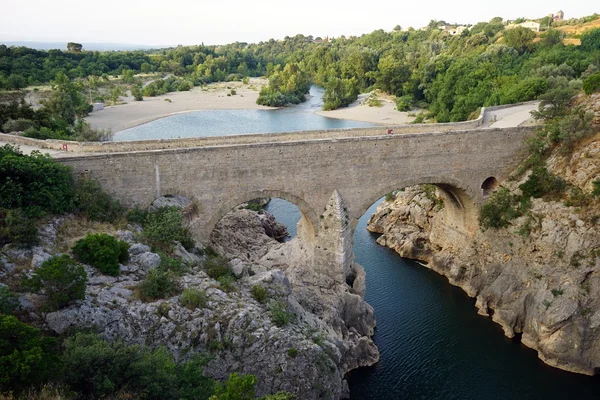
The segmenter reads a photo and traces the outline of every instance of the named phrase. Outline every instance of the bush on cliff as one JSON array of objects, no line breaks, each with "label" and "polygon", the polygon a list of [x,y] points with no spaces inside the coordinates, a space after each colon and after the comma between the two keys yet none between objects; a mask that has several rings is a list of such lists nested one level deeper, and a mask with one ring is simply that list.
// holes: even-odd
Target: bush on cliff
[{"label": "bush on cliff", "polygon": [[54,311],[69,305],[74,301],[85,298],[87,275],[83,267],[77,264],[67,255],[52,257],[44,262],[32,278],[26,280],[25,285],[34,291],[40,292],[41,290],[47,297],[47,303],[45,308],[50,311]]},{"label": "bush on cliff", "polygon": [[600,91],[600,72],[598,72],[588,77],[583,81],[583,85],[582,87],[586,94],[591,94],[595,92]]},{"label": "bush on cliff", "polygon": [[39,233],[37,228],[35,219],[30,217],[21,209],[5,210],[7,209],[0,209],[0,246],[8,243],[20,247],[29,247],[39,243]]},{"label": "bush on cliff", "polygon": [[77,260],[83,263],[88,264],[98,269],[105,274],[113,276],[117,276],[120,271],[120,263],[126,263],[128,260],[128,253],[129,245],[123,241],[117,241],[113,236],[101,233],[99,234],[92,234],[88,235],[84,238],[79,240],[72,249],[73,253]]},{"label": "bush on cliff", "polygon": [[519,197],[514,195],[506,188],[501,188],[490,196],[489,200],[482,206],[480,217],[480,224],[483,229],[494,228],[503,228],[509,226],[511,221],[522,215],[522,211],[519,205]]},{"label": "bush on cliff", "polygon": [[90,179],[80,179],[75,183],[74,192],[74,202],[77,210],[91,220],[105,222],[113,222],[123,215],[123,209],[119,202],[103,191],[97,181]]},{"label": "bush on cliff", "polygon": [[11,293],[7,286],[0,286],[0,314],[10,315],[18,308],[19,304],[18,297]]},{"label": "bush on cliff", "polygon": [[174,240],[180,242],[186,249],[190,250],[195,244],[190,231],[184,225],[183,215],[179,209],[175,207],[161,207],[155,211],[148,213],[144,221],[142,235],[149,241],[151,245],[168,251],[172,249]]},{"label": "bush on cliff", "polygon": [[55,355],[54,350],[56,343],[55,339],[42,337],[39,330],[34,328],[19,321],[14,317],[0,314],[0,392],[5,393],[9,391],[14,391],[18,393],[30,386],[42,383],[54,373],[60,372],[61,366]]},{"label": "bush on cliff", "polygon": [[173,272],[164,270],[160,268],[156,268],[151,270],[143,280],[138,284],[137,288],[139,292],[139,296],[142,301],[154,301],[160,299],[162,299],[176,295],[180,290],[179,285]]}]

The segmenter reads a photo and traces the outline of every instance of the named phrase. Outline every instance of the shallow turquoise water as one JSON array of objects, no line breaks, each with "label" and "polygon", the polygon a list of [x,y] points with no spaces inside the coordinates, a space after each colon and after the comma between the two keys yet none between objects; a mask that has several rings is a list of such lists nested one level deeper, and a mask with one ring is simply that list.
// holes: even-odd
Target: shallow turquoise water
[{"label": "shallow turquoise water", "polygon": [[322,97],[323,89],[313,85],[310,91],[312,97],[306,102],[296,106],[274,110],[214,110],[183,113],[157,120],[119,132],[114,135],[114,141],[124,141],[166,138],[176,138],[235,135],[242,134],[286,132],[294,131],[351,128],[374,126],[369,123],[328,118],[312,113],[322,108]]},{"label": "shallow turquoise water", "polygon": [[[375,366],[354,371],[348,377],[352,399],[488,399],[492,400],[527,399],[550,399],[563,400],[600,398],[600,379],[565,372],[547,366],[538,359],[536,352],[504,336],[500,327],[489,319],[478,315],[473,301],[460,289],[449,284],[446,278],[412,261],[401,258],[393,251],[376,244],[376,235],[366,231],[367,220],[377,207],[376,203],[362,217],[355,231],[354,248],[356,259],[366,270],[367,285],[366,300],[374,307],[377,324],[374,340],[381,353],[380,362]],[[283,200],[275,199],[266,208],[281,222],[287,224],[291,233],[301,215],[295,206]]]}]

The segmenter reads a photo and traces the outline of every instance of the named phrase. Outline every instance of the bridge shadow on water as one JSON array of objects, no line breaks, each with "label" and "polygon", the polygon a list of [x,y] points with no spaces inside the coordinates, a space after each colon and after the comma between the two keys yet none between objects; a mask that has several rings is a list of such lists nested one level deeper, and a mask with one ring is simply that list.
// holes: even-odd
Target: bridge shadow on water
[{"label": "bridge shadow on water", "polygon": [[[374,340],[381,353],[380,362],[374,366],[353,371],[348,376],[352,399],[561,399],[600,399],[600,379],[570,373],[546,366],[537,357],[536,352],[504,336],[500,326],[489,319],[478,315],[473,300],[460,289],[449,284],[447,279],[413,261],[401,258],[397,253],[376,243],[377,235],[365,230],[368,220],[383,198],[370,207],[359,221],[354,234],[354,250],[357,262],[365,267],[367,280],[366,300],[374,307],[377,324]],[[301,214],[291,203],[276,198],[265,208],[288,227],[291,234]]]}]

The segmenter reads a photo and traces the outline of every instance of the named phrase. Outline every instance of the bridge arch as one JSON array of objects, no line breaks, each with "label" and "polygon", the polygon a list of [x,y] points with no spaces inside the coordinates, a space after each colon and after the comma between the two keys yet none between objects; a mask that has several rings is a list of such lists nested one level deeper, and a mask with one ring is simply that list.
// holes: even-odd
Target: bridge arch
[{"label": "bridge arch", "polygon": [[279,198],[287,201],[297,206],[301,214],[301,229],[298,230],[298,237],[310,242],[314,242],[317,226],[318,228],[318,217],[315,211],[305,200],[298,196],[284,191],[276,190],[257,190],[259,191],[242,192],[233,196],[229,196],[217,210],[212,213],[207,222],[203,224],[205,226],[196,226],[203,223],[197,220],[193,229],[195,233],[199,234],[201,238],[207,240],[219,221],[236,207],[251,200],[261,198]]},{"label": "bridge arch", "polygon": [[472,188],[460,180],[453,177],[442,177],[427,176],[400,180],[396,183],[386,185],[383,192],[379,190],[375,193],[370,192],[361,202],[353,219],[352,228],[354,229],[358,221],[373,204],[388,193],[407,187],[426,184],[434,185],[439,189],[444,201],[444,217],[449,227],[453,228],[458,232],[474,233],[478,228],[479,207],[477,203],[480,195],[478,191]]}]

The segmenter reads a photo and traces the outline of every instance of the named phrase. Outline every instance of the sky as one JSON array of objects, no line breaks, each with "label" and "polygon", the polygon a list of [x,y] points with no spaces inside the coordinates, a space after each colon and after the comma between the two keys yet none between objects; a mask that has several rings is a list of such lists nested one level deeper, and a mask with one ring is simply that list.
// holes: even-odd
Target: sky
[{"label": "sky", "polygon": [[234,42],[259,42],[298,34],[333,37],[358,35],[378,29],[390,30],[399,24],[402,28],[426,26],[431,19],[444,20],[449,23],[472,24],[499,16],[505,19],[515,19],[519,17],[538,18],[562,9],[566,18],[586,16],[600,11],[600,0],[506,0],[490,2],[468,0],[464,1],[434,0],[379,0],[375,1],[339,0],[303,0],[291,2],[286,0],[212,0],[105,0],[93,1],[71,0],[0,0],[0,41],[97,42],[160,45],[224,44]]}]

